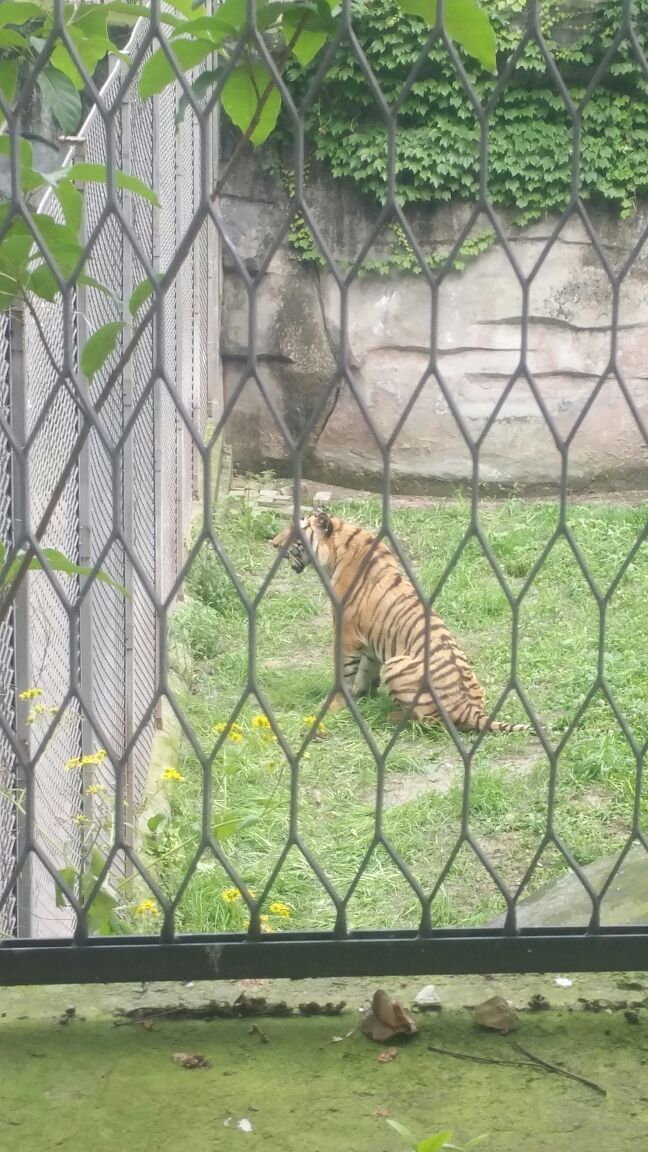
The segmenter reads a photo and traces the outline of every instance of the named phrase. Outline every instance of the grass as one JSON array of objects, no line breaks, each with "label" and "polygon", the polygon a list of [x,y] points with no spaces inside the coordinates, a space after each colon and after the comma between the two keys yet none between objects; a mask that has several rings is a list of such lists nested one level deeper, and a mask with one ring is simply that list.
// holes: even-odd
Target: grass
[{"label": "grass", "polygon": [[[299,776],[299,833],[340,895],[354,889],[347,908],[350,927],[415,927],[420,919],[420,903],[413,889],[381,846],[372,853],[377,766],[352,714],[326,716],[324,735],[306,748]],[[575,715],[598,674],[599,608],[569,546],[563,538],[557,542],[520,605],[517,677],[538,715],[556,739]],[[292,749],[297,751],[332,684],[331,623],[326,594],[312,569],[298,577],[283,563],[258,606],[254,650],[257,682]],[[202,549],[188,577],[188,600],[175,615],[173,638],[182,707],[203,750],[211,752],[216,739],[212,726],[225,723],[247,690],[250,635],[246,611],[213,551]],[[238,728],[214,760],[211,823],[235,869],[259,896],[265,889],[289,834],[291,774],[276,739],[254,719],[263,710],[252,696],[237,717]],[[433,889],[459,836],[463,799],[463,769],[460,755],[446,731],[409,726],[386,757],[384,833],[426,893]],[[605,698],[596,696],[560,755],[553,827],[582,865],[627,843],[633,816],[637,761]],[[475,756],[468,805],[471,831],[511,890],[520,884],[547,826],[549,763],[537,738],[525,735],[485,736]],[[469,655],[492,706],[507,685],[511,669],[512,610],[489,564],[473,539],[439,592],[435,605]],[[636,742],[648,739],[647,554],[643,545],[613,594],[606,616],[605,676]],[[177,894],[200,839],[203,773],[187,740],[178,751],[177,768],[185,779],[169,785],[171,817],[159,820],[147,844],[166,892]],[[483,505],[479,522],[512,592],[518,593],[556,527],[556,506],[513,500]],[[403,508],[392,511],[393,530],[426,593],[433,592],[469,524],[469,509],[460,502],[433,508]],[[597,586],[605,592],[645,524],[645,509],[592,505],[571,507],[568,524]],[[302,855],[293,847],[268,893],[264,909],[268,928],[330,928],[334,922],[334,904]],[[431,910],[438,925],[475,925],[504,910],[503,898],[475,854],[464,844],[440,887]],[[256,595],[275,557],[266,541],[280,522],[231,500],[217,515],[220,538],[247,594]],[[244,901],[223,896],[232,885],[211,854],[203,855],[178,905],[178,926],[185,931],[243,929],[248,921]],[[359,707],[378,746],[385,749],[395,730],[387,721],[390,703],[383,690]],[[556,848],[548,848],[538,864],[524,895],[566,870],[566,862]],[[336,506],[337,513],[368,526],[380,524],[380,502],[366,499]],[[525,720],[521,702],[512,693],[501,708],[500,719]],[[287,907],[268,911],[274,901]]]}]

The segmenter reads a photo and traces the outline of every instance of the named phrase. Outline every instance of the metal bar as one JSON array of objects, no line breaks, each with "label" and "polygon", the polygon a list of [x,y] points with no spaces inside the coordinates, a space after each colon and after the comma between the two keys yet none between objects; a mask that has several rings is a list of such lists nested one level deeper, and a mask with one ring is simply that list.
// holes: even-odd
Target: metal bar
[{"label": "metal bar", "polygon": [[[159,603],[163,599],[164,579],[163,540],[163,523],[164,517],[162,475],[162,454],[163,410],[162,384],[156,371],[153,389],[154,514],[154,575],[155,592]],[[160,97],[155,95],[152,104],[152,187],[160,189]],[[154,204],[152,210],[152,265],[155,273],[159,274],[160,262],[160,204]],[[156,346],[158,348],[158,332],[161,347],[164,347],[165,308],[161,307],[154,318],[152,331],[153,363],[157,368]],[[160,683],[160,613],[155,611],[155,643],[156,663],[155,678],[156,688]],[[162,728],[162,699],[157,699],[154,716],[156,727]]]},{"label": "metal bar", "polygon": [[[18,796],[23,789],[26,802],[16,807],[16,855],[18,859],[28,846],[31,833],[24,809],[33,812],[33,776],[27,773],[25,766],[31,758],[31,735],[27,719],[29,704],[19,699],[19,692],[31,687],[31,637],[29,595],[29,575],[26,574],[14,597],[13,609],[14,679],[16,727],[16,737],[24,758],[24,765],[17,757],[14,761],[15,785]],[[9,393],[11,426],[18,442],[24,444],[27,432],[27,384],[25,365],[25,315],[23,306],[16,306],[10,313],[10,370]],[[20,538],[29,521],[29,461],[26,453],[19,454],[14,450],[12,454],[11,507],[13,539]],[[16,881],[16,908],[17,936],[30,938],[32,931],[32,856],[27,855]],[[0,892],[4,886],[4,878],[0,877]]]},{"label": "metal bar", "polygon": [[451,975],[498,973],[526,973],[636,971],[648,969],[648,928],[605,929],[594,936],[574,930],[525,931],[514,937],[469,931],[437,932],[425,939],[404,933],[359,934],[343,941],[330,934],[310,934],[254,942],[243,937],[193,936],[177,943],[151,943],[149,939],[118,938],[111,945],[90,939],[82,946],[53,941],[0,943],[0,984],[50,984],[242,979],[255,977],[301,979],[326,976]]},{"label": "metal bar", "polygon": [[[125,746],[129,749],[123,765],[124,836],[127,844],[132,847],[134,836],[135,800],[135,767],[134,752],[131,746],[134,724],[134,583],[133,565],[129,553],[134,549],[134,502],[135,498],[134,437],[133,433],[127,438],[122,451],[123,475],[122,481],[123,499],[123,537],[130,547],[124,550],[124,584],[129,594],[124,599],[125,650],[124,685],[124,726]],[[122,168],[126,174],[131,175],[131,89],[129,87],[121,105],[121,134]],[[124,367],[122,379],[123,395],[123,423],[127,424],[132,415],[134,402],[133,360],[131,357]],[[126,305],[133,292],[133,267],[131,246],[124,243],[122,247],[122,297]],[[123,194],[123,213],[128,228],[132,232],[134,228],[132,192],[125,190]],[[131,874],[130,859],[126,857],[126,875]]]},{"label": "metal bar", "polygon": [[[183,454],[186,434],[183,422],[176,411],[173,417],[175,432],[176,503],[175,516],[174,565],[174,580],[181,567],[183,556],[185,494]],[[183,278],[183,271],[181,267],[175,280],[176,306],[175,324],[176,328],[176,366],[175,377],[172,382],[176,392],[185,401],[185,381],[186,367],[184,357],[183,318],[184,291]],[[174,206],[175,222],[176,247],[181,246],[184,216],[183,191],[183,134],[182,127],[176,131],[175,140],[176,193]]]}]

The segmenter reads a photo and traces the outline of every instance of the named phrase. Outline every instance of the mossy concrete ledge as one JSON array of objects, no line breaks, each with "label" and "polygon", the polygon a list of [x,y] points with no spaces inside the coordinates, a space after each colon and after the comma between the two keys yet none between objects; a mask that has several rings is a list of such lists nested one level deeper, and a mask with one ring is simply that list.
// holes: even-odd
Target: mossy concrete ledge
[{"label": "mossy concrete ledge", "polygon": [[[648,1148],[648,1018],[643,1007],[618,1009],[597,999],[586,1001],[590,1011],[577,1010],[584,991],[616,990],[618,1004],[643,1003],[639,979],[575,977],[572,988],[555,987],[553,977],[445,980],[437,982],[444,1010],[418,1018],[419,1034],[394,1043],[387,1063],[378,1060],[385,1046],[374,1044],[360,1031],[358,1006],[367,1003],[375,985],[365,981],[249,986],[155,986],[143,991],[123,987],[0,989],[0,1148],[34,1152],[63,1148],[76,1152],[203,1152],[257,1148],[272,1152],[395,1152],[406,1147],[387,1125],[387,1117],[401,1121],[421,1138],[451,1128],[459,1144],[485,1133],[484,1152],[594,1152],[608,1148],[618,1152]],[[349,1001],[341,1016],[171,1019],[172,1005],[205,1003],[209,994],[233,999],[242,992],[271,1001]],[[495,992],[510,994],[518,1006],[541,994],[564,1007],[520,1012],[518,1031],[505,1037],[477,1028],[470,1009],[448,1008],[447,1003],[476,1003]],[[519,1043],[533,1056],[593,1081],[602,1091],[529,1063],[513,1044]],[[388,991],[410,1005],[423,982],[385,981]],[[209,1066],[188,1070],[173,1058],[180,1053],[205,1056]],[[145,1023],[114,1013],[136,1005],[153,1009]]]}]

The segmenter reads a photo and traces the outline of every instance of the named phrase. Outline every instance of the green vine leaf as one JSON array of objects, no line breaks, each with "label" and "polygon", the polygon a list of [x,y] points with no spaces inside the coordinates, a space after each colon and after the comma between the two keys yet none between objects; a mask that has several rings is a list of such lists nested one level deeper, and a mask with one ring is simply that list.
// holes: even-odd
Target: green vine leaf
[{"label": "green vine leaf", "polygon": [[[166,87],[177,79],[176,71],[162,49],[158,48],[143,67],[138,88],[140,97],[144,100],[158,94]],[[171,47],[181,71],[189,71],[198,65],[214,51],[214,42],[204,39],[173,39]]]},{"label": "green vine leaf", "polygon": [[281,107],[281,98],[269,72],[263,65],[248,61],[237,66],[222,89],[222,106],[233,123],[257,146],[263,143],[275,127]]},{"label": "green vine leaf", "polygon": [[46,105],[50,107],[56,120],[64,134],[73,134],[81,121],[82,113],[82,106],[78,90],[68,77],[51,65],[47,65],[39,74],[37,78],[37,83]]},{"label": "green vine leaf", "polygon": [[89,380],[93,378],[116,348],[125,325],[122,321],[107,323],[93,333],[85,343],[81,356],[80,362],[81,370]]}]

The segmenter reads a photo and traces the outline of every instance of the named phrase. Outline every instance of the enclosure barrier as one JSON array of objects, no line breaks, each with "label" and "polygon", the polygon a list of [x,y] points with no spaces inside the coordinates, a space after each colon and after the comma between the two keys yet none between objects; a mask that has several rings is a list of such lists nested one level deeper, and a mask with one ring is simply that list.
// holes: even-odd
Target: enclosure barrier
[{"label": "enclosure barrier", "polygon": [[[55,547],[80,564],[101,569],[130,592],[125,599],[96,578],[22,572],[4,609],[0,629],[1,721],[0,798],[0,983],[460,972],[637,969],[648,967],[648,926],[602,926],[601,905],[633,843],[648,848],[640,813],[645,745],[638,743],[605,680],[605,627],[608,602],[648,534],[644,526],[607,589],[598,588],[568,521],[569,446],[608,377],[614,377],[645,443],[648,435],[617,358],[620,292],[648,234],[643,231],[622,267],[612,268],[581,197],[579,153],[583,112],[620,45],[625,45],[647,81],[648,69],[629,0],[620,5],[617,30],[578,104],[574,101],[542,34],[540,4],[530,0],[520,44],[500,65],[488,99],[482,103],[439,11],[403,92],[389,100],[381,92],[354,30],[354,5],[344,0],[338,24],[318,57],[301,104],[297,106],[257,24],[259,6],[250,3],[244,37],[274,79],[294,135],[294,190],[290,212],[302,214],[341,300],[336,365],[328,390],[295,433],[290,431],[266,387],[257,354],[256,291],[287,233],[291,215],[267,245],[261,267],[250,269],[227,235],[208,148],[219,98],[239,59],[236,49],[222,63],[212,98],[186,115],[176,134],[176,100],[187,89],[177,62],[178,88],[143,104],[128,75],[141,69],[154,41],[169,45],[169,32],[157,8],[136,27],[128,63],[116,64],[67,161],[100,158],[140,175],[159,192],[160,210],[110,186],[86,197],[85,235],[92,252],[90,272],[124,301],[149,265],[160,273],[161,302],[132,339],[125,337],[88,387],[79,370],[79,348],[98,325],[120,314],[110,297],[85,283],[50,306],[32,300],[0,318],[1,411],[0,536],[7,549]],[[392,219],[403,230],[430,295],[429,369],[413,390],[387,443],[375,435],[384,468],[382,537],[409,568],[390,523],[390,448],[429,378],[434,377],[472,455],[473,475],[470,524],[438,587],[456,567],[469,541],[477,540],[511,608],[511,676],[490,717],[497,717],[510,692],[517,693],[547,757],[547,822],[526,877],[550,844],[560,852],[592,900],[587,927],[522,929],[517,922],[518,891],[510,890],[471,830],[469,806],[473,761],[486,733],[468,738],[446,724],[464,767],[464,809],[455,847],[440,874],[424,888],[383,830],[386,759],[400,732],[381,750],[354,699],[347,699],[376,765],[375,827],[371,850],[381,846],[421,903],[420,927],[411,931],[353,932],[346,911],[367,859],[347,892],[338,892],[299,831],[299,773],[303,755],[314,743],[325,704],[296,755],[288,744],[258,680],[255,661],[257,610],[285,555],[277,554],[256,597],[250,598],[214,530],[209,458],[248,381],[255,382],[290,453],[298,523],[304,444],[337,388],[349,390],[371,430],[372,414],[356,384],[349,357],[350,289],[381,228]],[[431,47],[442,42],[470,101],[480,130],[480,185],[470,219],[441,267],[431,268],[396,194],[398,116]],[[307,109],[341,43],[349,45],[383,116],[386,133],[385,197],[375,225],[349,270],[338,269],[304,193],[304,123]],[[527,44],[535,42],[572,128],[571,192],[539,259],[524,272],[489,199],[489,120]],[[250,621],[246,691],[207,755],[177,705],[168,674],[168,616],[196,550],[183,559],[189,509],[200,471],[204,477],[202,539],[210,542],[236,588]],[[479,216],[486,218],[521,285],[520,359],[477,440],[471,437],[438,358],[439,293],[467,234]],[[530,289],[538,271],[570,218],[581,220],[611,285],[610,357],[567,438],[556,427],[528,359]],[[480,448],[519,379],[527,381],[562,459],[557,525],[519,591],[512,592],[480,522]],[[598,672],[581,707],[557,737],[546,731],[517,675],[520,607],[558,539],[566,541],[597,605],[600,618]],[[633,814],[626,844],[602,889],[595,890],[553,823],[560,756],[596,692],[603,693],[637,761]],[[287,835],[262,892],[251,893],[212,831],[209,808],[214,764],[249,694],[255,698],[271,725],[292,777]],[[169,897],[143,864],[133,841],[133,817],[143,793],[156,709],[166,697],[205,774],[201,842],[179,892]],[[69,762],[95,753],[105,747],[101,781],[115,805],[104,870],[88,887],[65,888],[62,910],[54,882],[65,860],[56,840],[89,803]],[[219,243],[228,251],[249,303],[248,356],[208,438],[204,426],[216,379],[211,355],[219,305],[210,264]],[[502,928],[436,928],[433,902],[462,846],[468,845],[488,871],[507,908]],[[261,934],[264,903],[291,848],[299,852],[335,908],[330,932]],[[247,934],[178,935],[174,913],[205,851],[211,854],[250,910]],[[160,936],[98,938],[90,933],[89,914],[107,875],[119,860],[142,879],[163,912]],[[52,711],[38,737],[24,693],[36,686]],[[340,650],[334,688],[343,688]],[[58,203],[50,195],[45,208],[56,218]]]}]

